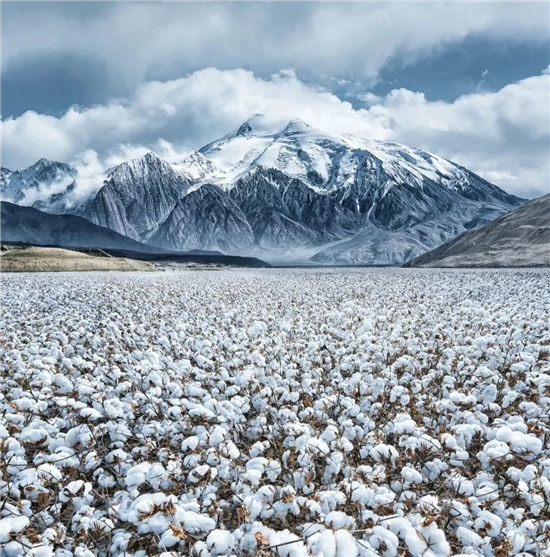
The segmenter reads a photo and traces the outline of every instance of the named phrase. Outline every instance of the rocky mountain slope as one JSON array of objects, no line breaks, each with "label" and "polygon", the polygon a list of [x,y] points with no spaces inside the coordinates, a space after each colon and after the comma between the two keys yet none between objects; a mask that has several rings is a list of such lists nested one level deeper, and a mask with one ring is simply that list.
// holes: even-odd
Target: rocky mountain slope
[{"label": "rocky mountain slope", "polygon": [[69,247],[98,247],[131,250],[145,252],[158,252],[159,250],[122,235],[108,228],[98,226],[83,218],[73,215],[63,215],[49,214],[30,207],[25,207],[2,201],[0,205],[0,237],[3,242],[19,242],[46,246],[51,245]]},{"label": "rocky mountain slope", "polygon": [[223,190],[211,184],[207,184],[195,190],[180,198],[166,219],[149,239],[151,244],[179,251],[187,251],[195,249],[200,245],[202,249],[213,250],[218,250],[224,253],[240,253],[252,247],[254,239],[251,228],[245,216],[239,208]]},{"label": "rocky mountain slope", "polygon": [[412,260],[405,266],[418,267],[515,267],[550,266],[550,195],[535,199],[479,228],[465,233],[439,247]]},{"label": "rocky mountain slope", "polygon": [[185,194],[192,182],[178,173],[165,161],[154,153],[148,153],[143,157],[120,165],[110,171],[104,185],[95,196],[79,208],[76,213],[99,225],[108,227],[131,238],[145,240],[168,215],[180,197]]},{"label": "rocky mountain slope", "polygon": [[218,249],[231,254],[252,255],[275,262],[294,261],[333,264],[400,264],[438,246],[465,231],[488,222],[524,202],[464,168],[430,153],[398,144],[368,140],[315,128],[299,120],[293,120],[275,130],[267,129],[260,116],[246,122],[235,131],[193,153],[182,163],[172,166],[153,153],[110,169],[104,183],[92,197],[73,211],[93,222],[140,241],[175,250]]}]

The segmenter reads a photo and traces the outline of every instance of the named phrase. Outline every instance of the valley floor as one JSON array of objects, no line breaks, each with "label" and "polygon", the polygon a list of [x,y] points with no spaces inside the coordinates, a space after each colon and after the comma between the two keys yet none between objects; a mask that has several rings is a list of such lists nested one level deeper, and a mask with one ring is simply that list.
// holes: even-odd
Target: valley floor
[{"label": "valley floor", "polygon": [[0,351],[0,554],[13,556],[176,555],[384,556],[511,555],[515,554],[550,555],[550,343],[548,298],[550,271],[537,270],[317,269],[222,270],[215,273],[20,273],[1,276]]}]

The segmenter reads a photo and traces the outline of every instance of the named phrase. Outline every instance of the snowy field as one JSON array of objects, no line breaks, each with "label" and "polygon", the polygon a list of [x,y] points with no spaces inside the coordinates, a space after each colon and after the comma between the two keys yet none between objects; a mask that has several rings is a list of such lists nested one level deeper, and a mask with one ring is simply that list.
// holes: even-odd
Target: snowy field
[{"label": "snowy field", "polygon": [[385,269],[315,270],[234,270],[217,272],[37,274],[3,275],[0,326],[0,555],[68,556],[135,555],[223,555],[351,557],[357,556],[550,555],[550,359],[549,304],[550,273],[543,271],[453,271]]}]

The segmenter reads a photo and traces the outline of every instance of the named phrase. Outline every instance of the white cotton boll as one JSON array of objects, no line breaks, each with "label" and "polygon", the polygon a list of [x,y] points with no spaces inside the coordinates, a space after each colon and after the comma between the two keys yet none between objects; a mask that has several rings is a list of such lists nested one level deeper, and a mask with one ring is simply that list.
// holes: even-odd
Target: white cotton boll
[{"label": "white cotton boll", "polygon": [[413,468],[409,467],[410,466],[406,466],[402,468],[401,473],[402,476],[405,481],[410,484],[417,484],[422,483],[423,479],[421,474]]},{"label": "white cotton boll", "polygon": [[44,463],[37,467],[37,474],[38,478],[44,479],[47,483],[54,482],[59,482],[62,477],[62,473],[58,468],[53,465],[48,463]]},{"label": "white cotton boll", "polygon": [[326,456],[330,455],[330,451],[329,447],[325,442],[318,438],[313,437],[308,440],[307,445],[308,447],[313,453]]},{"label": "white cotton boll", "polygon": [[269,539],[270,546],[276,545],[278,555],[282,557],[308,557],[308,551],[303,542],[295,535],[286,530],[281,531],[270,534]]},{"label": "white cotton boll", "polygon": [[440,508],[439,498],[434,495],[425,495],[419,499],[420,504],[421,508],[427,511],[438,511]]},{"label": "white cotton boll", "polygon": [[93,445],[94,441],[94,437],[88,425],[84,424],[73,428],[68,431],[65,438],[67,444],[72,447],[83,448],[87,448]]},{"label": "white cotton boll", "polygon": [[496,385],[492,384],[484,388],[484,389],[481,394],[481,398],[484,403],[487,404],[495,401],[496,397],[497,397],[498,391]]},{"label": "white cotton boll", "polygon": [[459,526],[456,532],[456,536],[460,543],[466,546],[472,546],[479,547],[483,542],[483,538],[473,531],[465,527]]},{"label": "white cotton boll", "polygon": [[396,433],[400,434],[413,433],[417,427],[415,422],[410,418],[409,414],[397,414],[394,420],[394,429]]},{"label": "white cotton boll", "polygon": [[419,530],[426,541],[431,553],[431,555],[439,557],[445,557],[449,555],[451,551],[450,546],[446,540],[443,530],[438,528],[435,522],[434,522],[428,526],[422,527]]},{"label": "white cotton boll", "polygon": [[125,482],[128,487],[134,486],[138,486],[144,483],[146,479],[146,475],[149,473],[151,466],[149,463],[145,462],[134,466],[129,469],[126,473]]},{"label": "white cotton boll", "polygon": [[343,451],[348,453],[354,450],[354,446],[347,438],[343,437],[340,440],[341,447]]},{"label": "white cotton boll", "polygon": [[66,485],[65,489],[71,493],[73,495],[77,494],[84,486],[84,481],[82,480],[76,480]]},{"label": "white cotton boll", "polygon": [[330,530],[326,530],[322,532],[312,545],[311,550],[312,554],[318,557],[336,557],[336,539],[334,533]]},{"label": "white cotton boll", "polygon": [[485,530],[489,536],[496,537],[500,535],[502,524],[502,519],[498,516],[491,512],[486,510],[481,510],[475,520],[474,524],[477,530]]},{"label": "white cotton boll", "polygon": [[510,448],[506,443],[494,440],[485,444],[483,451],[477,455],[478,459],[485,462],[491,459],[499,460],[506,456],[510,452]]},{"label": "white cotton boll", "polygon": [[41,546],[37,546],[39,547],[33,547],[31,551],[27,554],[31,557],[50,557],[54,555],[54,551],[53,547]]},{"label": "white cotton boll", "polygon": [[191,511],[186,511],[182,513],[180,518],[182,522],[184,529],[190,533],[195,534],[203,532],[209,532],[215,528],[216,522],[210,517]]},{"label": "white cotton boll", "polygon": [[229,531],[216,529],[210,532],[206,539],[206,543],[212,554],[216,556],[228,554],[232,552],[235,542],[233,535]]},{"label": "white cotton boll", "polygon": [[531,513],[536,517],[538,517],[545,507],[545,499],[541,496],[537,494],[533,494],[530,498],[529,504]]},{"label": "white cotton boll", "polygon": [[47,438],[48,437],[48,433],[44,428],[40,428],[35,426],[31,426],[23,429],[19,437],[19,441],[22,443],[27,442],[37,443]]},{"label": "white cotton boll", "polygon": [[329,443],[336,439],[339,433],[338,427],[335,425],[328,425],[325,430],[321,436],[321,439],[327,443]]},{"label": "white cotton boll", "polygon": [[227,434],[226,430],[221,427],[215,427],[211,434],[210,433],[209,442],[211,446],[216,446],[220,444],[225,438]]},{"label": "white cotton boll", "polygon": [[247,334],[252,338],[257,338],[263,334],[266,328],[264,323],[259,322],[257,322],[247,330]]},{"label": "white cotton boll", "polygon": [[422,537],[418,535],[418,531],[413,529],[406,534],[405,538],[405,542],[407,546],[409,551],[413,557],[418,557],[424,554],[428,547],[427,543]]},{"label": "white cotton boll", "polygon": [[527,434],[520,431],[514,431],[509,442],[512,451],[527,458],[533,458],[542,452],[543,444],[542,440],[533,434]]},{"label": "white cotton boll", "polygon": [[25,516],[9,516],[11,517],[0,518],[0,543],[6,543],[10,541],[12,535],[16,535],[23,531],[30,523],[29,519]]},{"label": "white cotton boll", "polygon": [[372,530],[373,534],[369,539],[370,545],[385,557],[392,557],[397,555],[399,542],[398,537],[391,531],[380,526],[374,526]]},{"label": "white cotton boll", "polygon": [[337,530],[334,534],[335,539],[336,543],[336,557],[356,557],[358,554],[357,544],[355,539],[351,533],[346,530]]},{"label": "white cotton boll", "polygon": [[254,458],[258,456],[264,452],[267,447],[265,447],[263,443],[259,442],[255,442],[252,446],[249,453],[251,458]]},{"label": "white cotton boll", "polygon": [[76,557],[95,557],[93,552],[92,552],[87,549],[81,547],[77,547],[74,553]]},{"label": "white cotton boll", "polygon": [[125,413],[123,403],[117,398],[112,398],[114,399],[109,399],[104,402],[105,411],[110,418],[115,419],[123,417]]},{"label": "white cotton boll", "polygon": [[93,421],[99,419],[103,417],[103,414],[97,410],[92,408],[85,408],[80,411],[80,416],[88,420]]},{"label": "white cotton boll", "polygon": [[390,393],[390,402],[394,403],[397,402],[403,405],[407,405],[411,398],[408,395],[408,391],[405,387],[401,386],[395,386]]},{"label": "white cotton boll", "polygon": [[370,451],[370,455],[376,462],[389,461],[394,462],[398,458],[399,454],[393,446],[381,443],[373,447]]},{"label": "white cotton boll", "polygon": [[325,523],[329,526],[335,529],[351,527],[355,524],[354,518],[341,511],[331,511],[325,518]]},{"label": "white cotton boll", "polygon": [[259,367],[265,367],[266,363],[266,362],[265,358],[257,351],[255,351],[250,354],[249,358],[251,362]]},{"label": "white cotton boll", "polygon": [[245,472],[245,475],[247,479],[250,483],[251,485],[255,486],[259,485],[260,482],[262,477],[262,471],[260,470],[254,469],[250,469]]},{"label": "white cotton boll", "polygon": [[191,436],[182,441],[181,445],[181,449],[184,451],[195,451],[199,444],[199,439],[195,436]]}]

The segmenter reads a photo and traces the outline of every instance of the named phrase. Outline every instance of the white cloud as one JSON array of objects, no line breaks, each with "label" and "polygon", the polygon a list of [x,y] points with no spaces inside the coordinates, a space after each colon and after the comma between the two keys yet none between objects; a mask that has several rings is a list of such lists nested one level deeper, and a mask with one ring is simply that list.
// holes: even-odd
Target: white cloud
[{"label": "white cloud", "polygon": [[452,103],[426,101],[423,94],[401,89],[392,91],[381,104],[371,108],[370,114],[386,120],[395,138],[404,143],[427,149],[461,164],[471,169],[509,191],[519,195],[532,196],[549,192],[550,112],[548,101],[550,94],[550,78],[544,73],[506,86],[495,93],[480,93],[462,96]]},{"label": "white cloud", "polygon": [[375,103],[368,109],[354,109],[351,104],[322,89],[302,83],[292,71],[280,72],[268,79],[262,79],[245,70],[222,71],[210,68],[196,72],[184,78],[166,82],[150,82],[139,87],[131,98],[85,109],[75,107],[59,118],[28,112],[15,119],[7,119],[3,126],[3,146],[4,164],[9,167],[27,166],[42,156],[63,161],[73,161],[80,153],[92,149],[97,153],[104,167],[132,158],[151,148],[172,162],[179,162],[188,152],[224,135],[255,113],[264,113],[266,125],[275,125],[299,117],[315,125],[371,138],[401,142],[443,155],[495,181],[509,191],[521,195],[543,194],[548,190],[548,163],[550,119],[548,103],[550,77],[546,73],[509,85],[494,93],[480,93],[461,97],[452,103],[428,101],[423,94],[399,88],[381,99],[367,97]]}]

